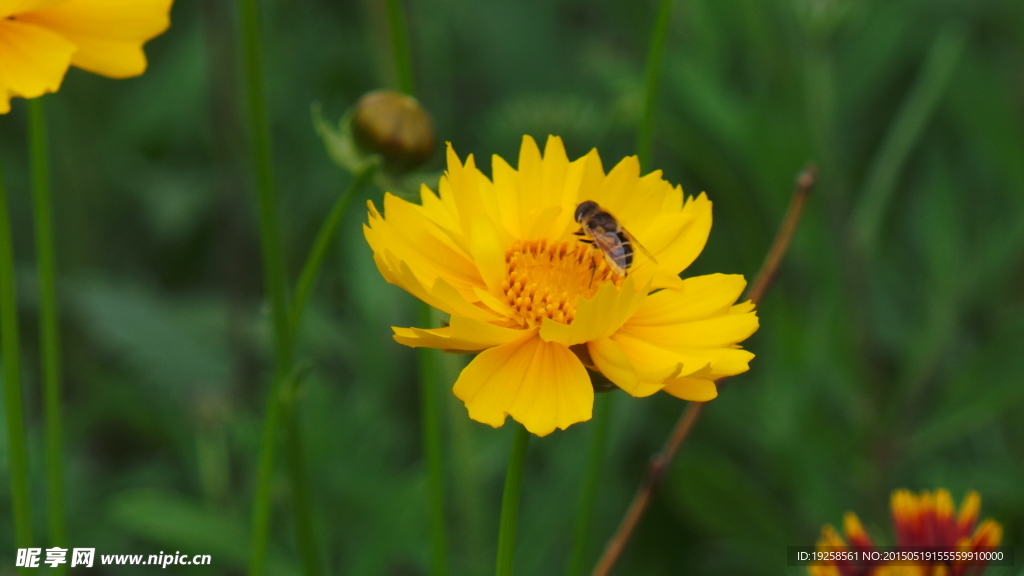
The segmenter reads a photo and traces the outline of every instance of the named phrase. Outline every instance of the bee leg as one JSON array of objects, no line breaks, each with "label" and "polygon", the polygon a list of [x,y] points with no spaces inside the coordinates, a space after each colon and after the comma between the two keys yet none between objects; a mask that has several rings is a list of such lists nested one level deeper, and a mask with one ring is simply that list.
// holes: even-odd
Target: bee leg
[{"label": "bee leg", "polygon": [[588,284],[588,288],[592,287],[593,280],[596,272],[596,264],[597,263],[592,260],[591,265],[591,271],[590,280]]},{"label": "bee leg", "polygon": [[574,235],[579,236],[584,236],[585,234],[585,232],[581,229],[573,233]]},{"label": "bee leg", "polygon": [[581,238],[579,241],[586,244],[593,244],[593,240]]}]

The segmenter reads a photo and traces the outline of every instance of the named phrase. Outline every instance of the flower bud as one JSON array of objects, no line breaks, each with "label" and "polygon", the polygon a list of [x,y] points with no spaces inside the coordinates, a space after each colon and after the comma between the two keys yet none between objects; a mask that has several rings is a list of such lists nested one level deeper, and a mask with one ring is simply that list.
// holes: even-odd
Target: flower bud
[{"label": "flower bud", "polygon": [[432,156],[435,142],[434,130],[430,117],[417,100],[410,96],[387,90],[378,90],[364,95],[355,106],[352,127],[356,143],[367,153],[380,155],[389,171],[404,172],[412,170],[425,162]]}]

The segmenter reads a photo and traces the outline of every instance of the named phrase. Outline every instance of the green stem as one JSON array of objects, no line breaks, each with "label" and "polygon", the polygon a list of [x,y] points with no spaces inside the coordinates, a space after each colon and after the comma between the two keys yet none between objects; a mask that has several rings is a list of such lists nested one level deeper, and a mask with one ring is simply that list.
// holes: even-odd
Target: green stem
[{"label": "green stem", "polygon": [[[267,552],[271,502],[271,489],[275,443],[281,418],[282,385],[292,372],[292,342],[288,310],[287,281],[283,250],[277,219],[272,164],[270,128],[266,100],[258,5],[257,0],[239,0],[243,62],[252,165],[257,189],[265,287],[269,295],[275,352],[275,369],[266,404],[253,512],[252,544],[249,574],[255,576],[263,575]],[[318,563],[315,557],[308,557],[311,547],[299,542],[305,568],[316,567]],[[310,516],[300,511],[296,516],[298,538],[313,531],[310,526],[297,526]],[[292,478],[303,478],[303,471],[293,469]],[[306,488],[293,486],[293,490],[301,492]],[[294,458],[288,461],[294,467],[297,463]]]},{"label": "green stem", "polygon": [[567,576],[578,576],[585,572],[591,524],[596,497],[602,470],[607,441],[611,411],[612,393],[597,394],[595,401],[593,430],[589,450],[587,468],[576,516],[574,529],[573,546]]},{"label": "green stem", "polygon": [[[20,354],[17,312],[16,285],[12,233],[5,190],[0,172],[0,359],[2,359],[7,427],[10,480],[16,548],[29,548],[32,543],[31,508],[28,460],[25,436],[20,381],[19,358]],[[19,569],[19,574],[30,574],[28,569]]]},{"label": "green stem", "polygon": [[[64,499],[63,494],[61,379],[59,319],[56,291],[56,272],[53,223],[49,176],[48,149],[44,103],[42,98],[28,100],[29,118],[29,138],[35,220],[36,247],[39,276],[39,305],[40,343],[45,404],[47,492],[49,503],[49,533],[51,546],[65,547]],[[60,574],[66,573],[66,565],[61,564],[55,571]]]},{"label": "green stem", "polygon": [[302,445],[298,411],[298,378],[296,378],[285,402],[286,442],[295,513],[297,543],[299,548],[304,570],[307,575],[318,574],[322,572],[318,557],[315,533],[313,529],[312,507],[308,487],[308,480],[305,470],[304,451]]},{"label": "green stem", "polygon": [[338,198],[318,232],[311,250],[302,269],[290,312],[291,316],[289,322],[293,341],[297,336],[304,309],[317,279],[332,238],[356,192],[367,182],[371,179],[376,167],[372,166],[356,174],[345,191]]},{"label": "green stem", "polygon": [[[437,394],[439,386],[438,377],[440,370],[438,351],[430,348],[419,348],[419,353],[423,444],[428,478],[428,489],[430,504],[431,545],[432,549],[432,575],[437,576],[447,574],[447,541],[445,517],[443,467],[440,426],[440,407]],[[435,322],[433,309],[424,302],[420,302],[420,324],[426,328],[432,328]]]},{"label": "green stem", "polygon": [[411,53],[408,35],[405,24],[405,20],[400,0],[385,0],[385,4],[392,49],[392,54],[396,78],[399,91],[410,95],[414,94],[414,81],[411,60]]},{"label": "green stem", "polygon": [[512,576],[513,572],[515,538],[521,485],[526,453],[529,441],[530,433],[520,424],[516,424],[516,431],[511,450],[503,494],[499,530],[496,570],[496,576]]},{"label": "green stem", "polygon": [[639,128],[637,148],[639,160],[642,168],[649,169],[653,137],[654,121],[654,113],[664,54],[667,41],[668,29],[671,18],[672,0],[661,0],[657,18],[650,42],[646,72],[646,85],[644,107]]}]

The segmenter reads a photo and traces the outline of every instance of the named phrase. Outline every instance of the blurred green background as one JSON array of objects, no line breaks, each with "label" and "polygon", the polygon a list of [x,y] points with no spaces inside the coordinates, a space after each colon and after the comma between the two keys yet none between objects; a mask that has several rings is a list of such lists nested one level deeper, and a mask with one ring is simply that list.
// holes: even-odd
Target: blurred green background
[{"label": "blurred green background", "polygon": [[[1004,542],[1024,550],[1024,110],[1024,4],[1017,0],[676,0],[656,115],[653,165],[692,194],[705,190],[715,204],[715,224],[707,249],[688,273],[756,273],[785,209],[796,173],[808,159],[821,166],[821,181],[775,284],[760,309],[761,330],[745,344],[758,358],[709,405],[619,566],[618,574],[801,574],[785,564],[785,546],[814,544],[821,526],[854,509],[877,537],[890,538],[888,498],[895,488],[980,490],[983,512],[1006,527]],[[107,553],[211,553],[213,568],[177,568],[178,573],[243,574],[247,559],[250,507],[270,354],[239,86],[235,2],[178,0],[170,30],[147,46],[151,67],[142,78],[114,82],[72,69],[58,95],[48,96],[65,352],[69,543]],[[299,358],[313,362],[300,407],[321,548],[331,575],[426,575],[429,547],[415,354],[390,340],[390,326],[416,324],[412,298],[379,278],[360,230],[366,214],[357,200],[346,217],[302,331]],[[486,160],[494,152],[514,161],[522,134],[561,134],[574,158],[597,146],[607,167],[634,151],[655,2],[409,0],[406,4],[419,95],[435,118],[439,139]],[[382,2],[267,1],[262,12],[279,202],[291,273],[296,275],[322,217],[351,177],[330,162],[309,118],[313,101],[336,119],[365,91],[394,84]],[[444,433],[452,574],[473,575],[492,572],[500,494],[511,433],[469,421],[459,401],[446,391]],[[531,443],[523,492],[516,574],[561,574],[566,562],[591,426],[582,424]],[[0,120],[0,159],[13,205],[37,542],[45,542],[35,282],[23,101]],[[608,458],[598,497],[590,555],[594,559],[621,517],[652,453],[659,448],[685,404],[665,394],[638,400],[616,393]],[[270,574],[299,574],[284,468],[276,477]],[[0,445],[0,575],[14,574],[5,440]],[[95,574],[135,574],[144,570],[97,568]],[[1022,574],[1019,566],[989,570],[993,574]],[[362,198],[380,198],[380,189],[364,189]],[[466,358],[448,357],[453,373]]]}]

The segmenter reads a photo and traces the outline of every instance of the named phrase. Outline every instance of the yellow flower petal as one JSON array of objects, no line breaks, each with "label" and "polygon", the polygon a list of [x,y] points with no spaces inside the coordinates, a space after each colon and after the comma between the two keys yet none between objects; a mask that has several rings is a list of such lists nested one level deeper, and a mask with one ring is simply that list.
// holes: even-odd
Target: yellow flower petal
[{"label": "yellow flower petal", "polygon": [[699,378],[685,377],[687,378],[676,378],[666,380],[663,390],[672,395],[683,400],[703,402],[709,401],[717,397],[717,388],[715,383],[711,380]]},{"label": "yellow flower petal", "polygon": [[485,283],[471,257],[458,247],[442,229],[425,217],[423,208],[389,193],[384,198],[385,219],[370,201],[369,225],[364,227],[364,235],[375,253],[389,251],[399,260],[407,263],[424,285],[431,285],[437,278],[443,278],[466,296],[471,296],[473,287],[484,287]]},{"label": "yellow flower petal", "polygon": [[478,215],[474,220],[472,228],[471,248],[473,259],[486,287],[494,294],[503,294],[502,285],[506,277],[505,250],[502,245],[497,231],[490,218],[484,215]]},{"label": "yellow flower petal", "polygon": [[[723,311],[719,307],[725,296],[709,297],[705,290],[718,283],[725,293],[735,293],[738,286],[737,278],[719,275],[698,280],[690,278],[687,291],[664,290],[648,297],[630,320],[626,322],[612,338],[621,344],[637,367],[639,373],[651,379],[679,362],[684,366],[675,377],[688,377],[706,366],[711,370],[703,377],[712,380],[745,372],[753,354],[736,346],[758,328],[758,319],[748,303],[733,306]],[[694,306],[689,306],[688,294],[694,298]],[[718,314],[708,315],[712,309],[718,309]]]},{"label": "yellow flower petal", "polygon": [[[597,190],[581,188],[578,202],[593,200],[614,215],[621,225],[625,227],[646,247],[651,248],[648,244],[649,227],[656,217],[664,211],[664,197],[673,188],[661,178],[661,171],[655,171],[641,178],[639,160],[635,155],[623,159],[608,173]],[[677,213],[681,207],[677,206],[673,211]]]},{"label": "yellow flower petal", "polygon": [[[646,248],[652,252],[658,262],[657,268],[675,275],[683,271],[693,262],[703,249],[709,236],[712,223],[712,204],[703,193],[696,198],[690,198],[679,212],[659,215],[642,233],[633,232]],[[642,260],[637,263],[637,274],[646,266],[651,266],[650,262]]]},{"label": "yellow flower petal", "polygon": [[687,376],[707,366],[706,362],[702,363],[698,360],[690,361],[677,352],[663,348],[656,343],[634,337],[620,330],[610,339],[616,342],[630,359],[641,380],[657,383],[661,386],[665,379],[674,377]]},{"label": "yellow flower petal", "polygon": [[730,308],[743,292],[746,282],[742,275],[713,274],[683,279],[677,291],[663,290],[650,296],[630,319],[630,325],[660,325],[687,322],[724,314],[729,312]]},{"label": "yellow flower petal", "polygon": [[450,326],[434,329],[392,327],[395,341],[410,347],[426,347],[457,351],[477,351],[508,343],[523,337],[525,331],[501,327],[482,321],[453,314],[450,320]]},{"label": "yellow flower petal", "polygon": [[675,350],[716,348],[730,346],[747,338],[757,330],[759,324],[755,313],[750,312],[741,314],[726,314],[689,322],[669,323],[658,325],[635,325],[631,323],[623,326],[622,331],[640,339],[661,344]]},{"label": "yellow flower petal", "polygon": [[169,15],[172,0],[69,0],[52,7],[36,10],[18,15],[18,19],[43,26],[60,34],[79,47],[70,60],[72,64],[83,69],[110,77],[123,78],[140,75],[146,70],[146,60],[142,47],[145,42],[166,30],[170,24]]},{"label": "yellow flower petal", "polygon": [[33,98],[58,90],[72,58],[76,46],[56,33],[39,26],[15,20],[0,20],[0,114],[10,111],[9,99],[14,96]]},{"label": "yellow flower petal", "polygon": [[616,288],[614,284],[608,283],[602,285],[592,299],[579,299],[575,318],[569,326],[547,318],[543,321],[540,335],[544,340],[558,342],[566,346],[570,346],[593,340],[608,338],[630,318],[647,297],[647,286],[637,292],[632,276],[627,276],[621,289]]},{"label": "yellow flower petal", "polygon": [[471,236],[471,226],[478,215],[493,214],[497,213],[497,202],[493,184],[476,168],[474,157],[470,154],[463,165],[449,142],[447,152],[447,169],[440,184],[442,201],[451,202],[454,206],[463,237],[468,240]]},{"label": "yellow flower petal", "polygon": [[0,0],[0,18],[5,18],[22,13],[49,7],[68,1],[69,0]]},{"label": "yellow flower petal", "polygon": [[532,433],[542,437],[557,428],[564,429],[572,424],[591,419],[594,392],[585,368],[576,356],[561,344],[545,342],[530,332],[526,338],[483,351],[463,370],[453,388],[455,395],[465,403],[471,418],[494,427],[501,426],[509,414]]},{"label": "yellow flower petal", "polygon": [[437,309],[452,315],[459,315],[484,321],[499,320],[496,316],[483,307],[476,306],[442,278],[435,279],[433,285],[428,289],[404,261],[398,261],[388,252],[374,253],[374,259],[380,272],[385,280],[404,289],[417,298]]},{"label": "yellow flower petal", "polygon": [[607,338],[599,340],[588,342],[587,347],[595,368],[618,387],[635,397],[644,397],[649,396],[662,389],[663,385],[661,380],[655,381],[641,379],[629,356],[618,342]]},{"label": "yellow flower petal", "polygon": [[560,238],[571,219],[581,181],[583,164],[579,162],[570,163],[560,138],[552,136],[548,138],[543,157],[532,136],[523,136],[518,170],[514,169],[499,156],[492,157],[492,173],[494,181],[494,189],[500,221],[511,237],[519,239]]}]

